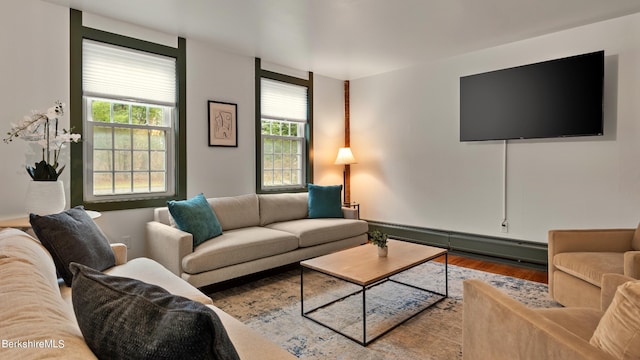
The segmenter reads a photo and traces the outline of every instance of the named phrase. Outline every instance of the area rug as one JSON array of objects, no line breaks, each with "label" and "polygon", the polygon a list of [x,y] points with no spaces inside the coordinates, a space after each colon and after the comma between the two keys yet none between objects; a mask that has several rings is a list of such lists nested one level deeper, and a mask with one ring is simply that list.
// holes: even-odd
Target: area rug
[{"label": "area rug", "polygon": [[[448,265],[448,297],[434,305],[365,347],[314,322],[301,316],[300,299],[300,269],[292,269],[235,287],[210,293],[214,304],[299,358],[306,359],[462,359],[462,280],[474,278],[483,280],[530,307],[539,308],[560,307],[549,296],[545,284]],[[435,301],[434,295],[393,283],[388,282],[371,289],[367,296],[367,333],[385,329],[393,322]],[[314,317],[356,338],[362,338],[362,295],[356,295],[313,313]],[[340,298],[358,289],[353,285],[313,272],[305,271],[304,280],[305,291],[304,306],[307,311],[332,300]],[[395,279],[407,283],[445,293],[444,264],[429,262],[398,275]]]}]

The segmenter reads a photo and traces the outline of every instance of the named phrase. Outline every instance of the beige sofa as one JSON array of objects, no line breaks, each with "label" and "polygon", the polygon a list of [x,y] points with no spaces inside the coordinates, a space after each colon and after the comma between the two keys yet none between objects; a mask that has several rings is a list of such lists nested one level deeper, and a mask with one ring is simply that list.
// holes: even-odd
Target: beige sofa
[{"label": "beige sofa", "polygon": [[[490,285],[479,280],[464,280],[463,300],[463,359],[483,360],[546,359],[572,360],[589,359],[615,359],[615,357],[590,343],[592,337],[599,327],[602,332],[601,320],[613,298],[618,286],[633,279],[618,274],[608,274],[603,277],[602,299],[603,309],[584,307],[541,309],[531,309]],[[613,337],[624,337],[622,330],[618,332],[609,327],[604,329]],[[631,341],[637,343],[637,327],[636,339]],[[637,326],[638,320],[633,325]],[[630,359],[636,357],[624,357]]]},{"label": "beige sofa", "polygon": [[[0,359],[97,359],[84,341],[76,320],[71,300],[71,289],[57,280],[55,265],[50,255],[38,241],[24,232],[14,229],[0,230],[0,342]],[[122,244],[111,244],[116,258],[116,266],[105,271],[108,274],[133,278],[163,287],[170,292],[206,304],[218,314],[241,359],[296,359],[292,355],[269,341],[213,305],[211,299],[152,260],[145,258],[139,258],[127,261],[126,247]]]},{"label": "beige sofa", "polygon": [[253,194],[228,197],[207,199],[214,211],[222,227],[223,234],[193,248],[193,238],[191,234],[180,230],[172,225],[172,221],[168,208],[157,208],[154,212],[154,221],[147,223],[146,230],[146,242],[147,256],[157,261],[194,286],[200,287],[257,272],[297,262],[306,259],[365,243],[367,239],[368,223],[358,219],[357,210],[343,207],[344,218],[308,218],[308,193],[296,193],[294,194]]},{"label": "beige sofa", "polygon": [[549,230],[548,245],[548,271],[549,293],[553,299],[566,306],[592,307],[597,309],[601,308],[600,300],[602,277],[608,273],[622,274],[640,280],[640,231],[636,229],[587,229],[585,230]]}]

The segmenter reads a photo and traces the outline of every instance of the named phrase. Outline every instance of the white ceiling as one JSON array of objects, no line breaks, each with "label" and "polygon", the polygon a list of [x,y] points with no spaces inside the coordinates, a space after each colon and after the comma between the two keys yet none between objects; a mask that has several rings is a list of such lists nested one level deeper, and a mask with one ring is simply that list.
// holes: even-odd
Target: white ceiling
[{"label": "white ceiling", "polygon": [[459,54],[515,41],[640,11],[640,0],[189,0],[44,0],[49,2],[139,25],[159,31],[209,42],[227,51],[261,58],[266,61],[339,79],[349,80],[402,68],[416,63]]}]

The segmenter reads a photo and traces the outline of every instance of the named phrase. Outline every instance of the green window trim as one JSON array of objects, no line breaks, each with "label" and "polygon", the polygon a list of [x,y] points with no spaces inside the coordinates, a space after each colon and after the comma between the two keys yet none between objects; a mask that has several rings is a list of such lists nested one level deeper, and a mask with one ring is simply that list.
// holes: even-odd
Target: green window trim
[{"label": "green window trim", "polygon": [[82,25],[82,12],[74,9],[70,9],[70,97],[69,101],[70,117],[70,124],[75,132],[83,133],[82,52],[82,39],[89,39],[176,58],[178,90],[177,111],[177,120],[174,127],[175,135],[175,179],[175,194],[170,196],[103,202],[89,202],[84,200],[84,169],[83,148],[82,144],[71,144],[70,174],[71,178],[70,190],[71,206],[83,205],[89,209],[100,211],[121,210],[165,206],[167,200],[186,199],[186,49],[186,39],[178,37],[178,48],[166,46],[108,32],[87,27]]}]

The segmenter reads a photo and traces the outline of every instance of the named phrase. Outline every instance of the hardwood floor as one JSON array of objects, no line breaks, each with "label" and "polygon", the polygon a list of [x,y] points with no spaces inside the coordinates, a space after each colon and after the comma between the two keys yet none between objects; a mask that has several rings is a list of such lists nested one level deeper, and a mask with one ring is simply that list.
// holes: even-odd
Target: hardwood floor
[{"label": "hardwood floor", "polygon": [[[493,273],[519,278],[523,279],[548,284],[548,279],[547,272],[521,267],[504,264],[483,260],[475,259],[457,255],[449,254],[448,259],[448,263],[454,265],[473,269]],[[435,261],[442,261],[443,263],[444,259]]]}]

